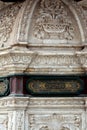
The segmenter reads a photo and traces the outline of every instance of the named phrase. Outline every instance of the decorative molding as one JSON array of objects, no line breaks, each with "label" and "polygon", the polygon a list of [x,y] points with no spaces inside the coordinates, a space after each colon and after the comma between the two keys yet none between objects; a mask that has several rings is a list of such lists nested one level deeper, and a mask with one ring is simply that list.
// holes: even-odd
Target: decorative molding
[{"label": "decorative molding", "polygon": [[82,130],[82,115],[78,113],[79,114],[67,114],[69,113],[65,114],[61,114],[53,113],[55,114],[50,114],[49,116],[48,114],[42,115],[44,114],[40,115],[39,114],[37,115],[33,115],[35,114],[30,115],[29,113],[29,118],[30,130],[36,130],[36,128],[39,130],[45,130],[43,129],[48,130],[55,130],[53,129],[58,130],[56,129],[61,130]]},{"label": "decorative molding", "polygon": [[[81,4],[77,3],[76,2],[72,0],[71,3],[72,1],[72,6],[74,7],[79,18],[79,22],[81,26],[80,29],[81,34],[82,32],[82,36],[83,42],[86,42],[87,40],[87,34],[86,36],[87,32],[87,28],[86,15],[84,15],[84,13],[83,6]],[[78,21],[78,20],[77,19],[77,21]],[[82,29],[81,30],[81,28],[82,28]]]},{"label": "decorative molding", "polygon": [[[87,60],[86,51],[84,52],[84,56],[80,55],[80,57],[76,54],[80,52],[79,50],[84,46],[77,44],[74,43],[76,42],[69,44],[69,42],[68,41],[66,46],[65,41],[65,37],[63,40],[64,44],[61,44],[57,35],[56,34],[62,34],[65,28],[65,31],[67,27],[68,29],[68,35],[66,36],[71,35],[69,31],[73,26],[78,24],[79,20],[76,22],[77,19],[73,18],[72,20],[73,14],[75,17],[79,17],[81,13],[81,19],[85,19],[82,11],[82,7],[78,6],[77,6],[76,2],[70,2],[66,0],[57,0],[53,1],[49,0],[40,0],[42,1],[36,0],[36,1],[32,0],[28,0],[21,4],[16,4],[10,5],[4,10],[0,14],[1,16],[0,20],[4,19],[4,23],[3,27],[2,24],[2,21],[0,26],[2,26],[1,28],[4,27],[4,31],[1,30],[1,45],[3,36],[8,40],[10,35],[11,34],[7,32],[9,29],[12,35],[10,36],[13,36],[12,30],[11,30],[14,24],[16,27],[17,21],[20,18],[19,22],[18,23],[18,29],[16,28],[18,31],[16,35],[19,40],[18,42],[20,43],[20,44],[13,45],[12,48],[8,49],[8,48],[4,50],[0,50],[0,75],[5,76],[3,75],[11,74],[15,73],[15,74],[19,73],[42,74],[81,74],[86,73],[87,65]],[[33,32],[32,28],[36,29],[35,28],[39,23],[39,21],[41,25],[40,25],[43,29],[43,30],[49,34],[49,38],[44,42],[44,41],[40,43],[38,41],[38,37],[33,43],[29,43],[27,47],[25,44],[19,45],[22,43],[19,42],[24,42],[28,43],[29,38],[33,39],[34,35],[33,38],[31,35],[35,32],[36,34],[35,29]],[[16,16],[18,19],[17,19],[15,24],[15,20]],[[4,32],[5,32],[7,36],[4,35]],[[35,14],[35,11],[37,11],[37,14]],[[18,12],[20,12],[19,13],[18,17],[17,16]],[[52,25],[54,21],[55,25]],[[50,25],[50,28],[48,28],[48,25]],[[45,40],[45,37],[41,38]],[[56,2],[58,6],[54,6],[56,5]],[[8,25],[6,20],[8,20]],[[63,30],[62,25],[63,25],[64,28]],[[22,6],[22,9],[19,8]],[[6,25],[6,29],[4,26],[5,25]],[[41,16],[39,19],[39,15]],[[77,29],[78,31],[79,33],[79,29]],[[55,35],[51,35],[51,34],[55,34]],[[76,11],[77,13],[75,16]],[[82,39],[77,38],[80,40]],[[78,28],[77,25],[76,28]],[[66,34],[66,32],[63,33]],[[9,12],[8,14],[6,13]],[[43,20],[48,20],[46,21]],[[62,22],[59,21],[61,20]],[[51,40],[54,39],[53,41]]]},{"label": "decorative molding", "polygon": [[18,108],[24,109],[24,108],[28,107],[32,106],[31,107],[35,106],[39,107],[37,106],[43,107],[44,105],[44,109],[45,108],[49,106],[50,108],[50,105],[53,109],[56,105],[56,107],[62,107],[63,109],[64,105],[66,107],[72,107],[72,104],[74,108],[79,108],[84,106],[85,105],[86,107],[87,103],[86,102],[87,98],[75,97],[57,98],[58,97],[54,98],[50,97],[52,98],[39,98],[23,97],[5,97],[7,98],[0,99],[0,109],[7,109],[7,106],[9,110],[10,109],[14,108],[15,105],[15,109]]},{"label": "decorative molding", "polygon": [[19,28],[18,40],[19,44],[21,42],[26,42],[27,38],[26,34],[27,35],[28,35],[27,32],[28,34],[27,30],[28,32],[27,28],[28,30],[27,25],[28,25],[30,20],[29,21],[30,17],[30,14],[31,8],[34,2],[33,0],[27,0],[25,4],[24,5],[24,11],[22,15],[23,15],[21,21]]},{"label": "decorative molding", "polygon": [[52,54],[50,51],[50,53],[46,53],[46,51],[43,51],[42,55],[41,52],[34,53],[33,51],[25,51],[27,52],[21,51],[17,51],[9,52],[5,53],[3,50],[3,55],[1,52],[0,57],[0,73],[3,77],[3,75],[7,75],[9,71],[9,74],[18,73],[47,73],[49,72],[53,74],[71,74],[73,73],[74,74],[84,73],[84,65],[87,66],[87,57],[85,52],[84,55],[82,55],[78,53],[74,54],[76,53],[67,52],[69,53],[63,52],[65,53],[59,53],[57,54],[56,52]]}]

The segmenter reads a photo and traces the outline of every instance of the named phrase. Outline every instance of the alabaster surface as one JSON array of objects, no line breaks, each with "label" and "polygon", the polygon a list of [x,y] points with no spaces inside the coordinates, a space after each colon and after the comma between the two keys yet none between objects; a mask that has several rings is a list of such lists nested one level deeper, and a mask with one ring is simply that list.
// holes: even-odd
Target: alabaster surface
[{"label": "alabaster surface", "polygon": [[[22,3],[6,3],[0,2],[0,76],[5,76],[13,74],[25,73],[32,74],[45,74],[50,75],[48,74],[54,75],[85,74],[87,71],[87,5],[87,1],[78,3],[74,2],[74,0],[27,0]],[[9,97],[4,98],[0,98],[0,130],[87,130],[87,98],[85,97],[57,98],[44,98],[22,97]]]},{"label": "alabaster surface", "polygon": [[[84,0],[79,3],[74,2],[74,0],[27,0],[22,3],[6,3],[0,2],[0,76],[5,76],[13,74],[25,73],[32,74],[62,75],[83,74],[87,73],[87,1]],[[0,98],[0,130],[87,130],[87,97],[78,97],[52,98],[18,97],[11,97],[9,96],[4,98]]]},{"label": "alabaster surface", "polygon": [[81,97],[75,98],[76,97],[68,98],[37,98],[19,97],[8,97],[0,99],[0,129],[3,130],[87,130],[87,98],[79,98]]},{"label": "alabaster surface", "polygon": [[55,1],[49,0],[27,0],[21,3],[6,3],[0,2],[0,75],[4,76],[10,74],[26,73],[33,74],[54,74],[61,75],[66,74],[64,75],[71,74],[82,74],[86,73],[87,69],[87,53],[86,49],[87,39],[87,9],[86,4],[83,3],[85,2],[77,3],[73,1],[75,0],[70,1],[66,0],[53,0]]}]

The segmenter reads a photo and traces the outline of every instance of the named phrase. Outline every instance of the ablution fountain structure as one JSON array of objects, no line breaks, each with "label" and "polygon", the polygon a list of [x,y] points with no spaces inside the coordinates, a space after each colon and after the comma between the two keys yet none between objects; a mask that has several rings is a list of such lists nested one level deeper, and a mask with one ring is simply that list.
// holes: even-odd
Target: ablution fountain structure
[{"label": "ablution fountain structure", "polygon": [[87,130],[87,88],[86,90],[87,84],[87,1],[83,0],[79,2],[75,2],[74,0],[27,0],[20,2],[0,2],[0,98],[0,130]]}]

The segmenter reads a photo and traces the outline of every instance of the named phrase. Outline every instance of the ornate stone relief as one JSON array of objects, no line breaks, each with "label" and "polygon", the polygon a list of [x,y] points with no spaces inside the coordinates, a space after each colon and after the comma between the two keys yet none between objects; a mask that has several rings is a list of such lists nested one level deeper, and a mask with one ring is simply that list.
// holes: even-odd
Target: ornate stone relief
[{"label": "ornate stone relief", "polygon": [[51,56],[45,55],[43,56],[39,55],[41,56],[37,56],[33,63],[32,64],[32,65],[36,65],[37,67],[38,63],[40,67],[41,65],[44,66],[44,65],[47,66],[51,66],[49,65],[54,66],[58,66],[63,65],[61,66],[65,66],[69,65],[67,66],[72,65],[74,66],[79,65],[79,59],[74,55],[49,55]]},{"label": "ornate stone relief", "polygon": [[68,16],[68,11],[65,6],[63,2],[60,0],[53,0],[55,1],[49,0],[42,0],[40,3],[40,5],[39,10],[38,8],[34,16],[32,17],[35,17],[35,22],[33,27],[34,35],[36,38],[41,39],[51,39],[70,40],[74,39],[75,35],[74,33],[75,31],[72,21],[69,15]]},{"label": "ornate stone relief", "polygon": [[55,113],[51,115],[45,114],[47,115],[38,115],[40,114],[36,115],[32,115],[34,114],[29,115],[29,120],[30,130],[82,130],[82,122],[81,115],[79,114],[59,114]]},{"label": "ornate stone relief", "polygon": [[5,42],[7,42],[7,41],[9,38],[12,31],[12,30],[16,17],[21,6],[22,5],[18,3],[16,4],[10,5],[4,10],[0,13],[0,46],[3,47]]},{"label": "ornate stone relief", "polygon": [[87,98],[85,97],[79,97],[55,98],[39,98],[33,97],[35,98],[29,97],[12,97],[8,96],[10,97],[2,98],[0,100],[0,130],[86,130],[86,112],[84,109],[84,108],[86,109],[87,102]]},{"label": "ornate stone relief", "polygon": [[13,73],[15,70],[15,73],[19,73],[18,72],[22,73],[26,72],[33,73],[35,72],[36,74],[38,72],[43,73],[41,72],[46,73],[50,72],[51,73],[55,73],[59,74],[60,72],[62,73],[66,72],[67,74],[70,70],[70,73],[81,73],[83,71],[84,73],[84,69],[82,65],[87,65],[87,58],[86,54],[85,56],[83,55],[81,59],[80,56],[76,54],[77,55],[69,53],[67,54],[61,54],[61,52],[58,56],[55,52],[55,54],[46,54],[46,53],[42,55],[41,53],[39,54],[40,53],[35,53],[31,51],[30,52],[28,51],[29,52],[26,51],[25,55],[24,52],[10,53],[3,54],[0,58],[0,71],[1,69],[0,74],[2,74],[3,76],[4,73],[7,74],[6,71],[2,73],[3,69],[7,70],[8,71],[10,72],[8,73]]},{"label": "ornate stone relief", "polygon": [[[76,20],[74,15],[76,14],[72,13],[73,7],[70,10],[69,5],[70,3],[71,6],[71,3],[63,1],[64,0],[53,0],[55,1],[49,0],[37,0],[35,1],[31,0],[27,0],[24,6],[24,10],[22,14],[22,17],[20,21],[20,25],[18,31],[19,29],[18,39],[19,43],[23,42],[24,43],[33,43],[33,45],[37,43],[42,43],[47,42],[45,40],[49,41],[46,43],[50,43],[50,40],[53,40],[52,43],[54,42],[59,43],[64,42],[62,43],[67,43],[67,41],[72,42],[70,41],[78,43],[81,39],[81,37],[77,21]],[[65,3],[69,3],[69,4],[67,4]]]},{"label": "ornate stone relief", "polygon": [[[22,107],[23,107],[27,108],[29,105],[32,106],[42,107],[44,104],[44,107],[52,106],[50,107],[53,108],[56,106],[56,107],[61,106],[59,107],[64,107],[64,105],[66,105],[72,107],[72,104],[73,106],[73,108],[78,108],[79,106],[81,107],[85,105],[87,105],[86,102],[86,100],[82,98],[78,97],[80,98],[75,98],[69,97],[71,98],[67,97],[69,98],[32,98],[28,97],[24,98],[17,97],[13,98],[14,97],[9,97],[7,98],[8,97],[4,98],[0,98],[3,100],[0,100],[0,108],[4,109],[7,108],[9,109],[15,106],[15,109],[17,106],[17,108],[21,106]],[[73,102],[73,104],[71,103]],[[9,98],[9,101],[8,99]],[[74,100],[74,103],[73,101]],[[12,115],[11,116],[12,118]]]},{"label": "ornate stone relief", "polygon": [[[31,73],[35,74],[39,73],[41,74],[46,73],[46,74],[50,73],[55,74],[66,74],[70,74],[74,73],[75,74],[84,72],[82,64],[83,64],[87,65],[87,58],[86,54],[81,60],[75,53],[77,53],[74,51],[80,50],[80,46],[76,45],[75,44],[76,41],[75,38],[77,37],[78,42],[79,40],[80,35],[79,31],[78,26],[73,13],[72,12],[74,5],[77,7],[76,3],[74,3],[72,9],[68,7],[70,6],[63,0],[53,0],[55,1],[49,0],[35,0],[37,1],[31,0],[27,0],[22,7],[23,11],[22,10],[20,10],[20,14],[17,19],[21,18],[20,19],[18,23],[18,34],[14,34],[19,38],[19,43],[24,41],[27,43],[29,39],[35,41],[30,43],[26,50],[24,50],[25,46],[20,47],[17,43],[18,50],[13,49],[5,50],[1,51],[0,56],[0,74],[3,75],[7,75],[7,73],[11,74],[16,73]],[[0,31],[0,35],[1,45],[2,47],[6,41],[6,44],[8,40],[9,40],[12,29],[13,26],[21,5],[21,4],[16,3],[18,4],[10,5],[4,10],[0,13]],[[69,44],[69,47],[64,44],[61,45],[61,43],[65,43],[65,42],[65,41],[69,41],[70,42],[66,42],[67,43]],[[44,44],[44,38],[47,42],[49,42]],[[41,51],[40,46],[40,42],[42,46],[42,50]],[[31,48],[31,47],[36,44],[35,48]],[[50,49],[50,44],[47,44],[51,42],[51,47]],[[73,47],[69,43],[73,43]],[[72,42],[74,39],[75,41],[75,42]],[[76,50],[73,49],[76,47]],[[76,33],[77,31],[78,29],[78,33]],[[62,41],[63,39],[63,42],[59,42]],[[16,22],[15,25],[16,27]],[[56,45],[55,43],[56,40]],[[49,48],[46,47],[48,46]],[[5,52],[8,51],[10,52]],[[5,70],[4,72],[2,71]]]}]

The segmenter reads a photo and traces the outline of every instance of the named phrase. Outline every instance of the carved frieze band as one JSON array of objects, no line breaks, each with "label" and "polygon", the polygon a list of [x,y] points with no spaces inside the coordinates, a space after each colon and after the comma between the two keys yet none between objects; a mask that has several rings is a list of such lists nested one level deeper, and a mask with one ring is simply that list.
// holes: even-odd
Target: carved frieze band
[{"label": "carved frieze band", "polygon": [[8,109],[10,109],[15,106],[15,108],[20,108],[20,107],[22,108],[29,107],[30,104],[32,108],[34,106],[35,106],[39,107],[37,106],[43,107],[44,104],[44,108],[48,106],[51,106],[53,109],[56,105],[57,108],[59,106],[63,108],[65,106],[66,108],[66,106],[68,107],[73,105],[73,107],[78,107],[79,109],[79,105],[81,107],[85,105],[86,107],[87,103],[87,98],[83,98],[85,99],[78,97],[80,98],[74,98],[70,97],[64,98],[37,98],[23,97],[24,98],[20,97],[13,97],[15,98],[11,97],[5,97],[7,98],[0,99],[0,108],[6,109],[8,106]]},{"label": "carved frieze band", "polygon": [[[42,55],[38,53],[37,54],[35,53],[29,52],[31,53],[10,53],[4,54],[0,56],[0,67],[2,71],[5,67],[9,72],[9,69],[11,69],[10,73],[12,73],[12,68],[19,67],[20,64],[20,68],[21,72],[20,70],[21,73],[28,71],[28,69],[32,68],[31,70],[32,73],[33,72],[35,71],[32,71],[32,69],[38,68],[39,69],[47,69],[47,68],[51,69],[50,72],[54,72],[53,70],[56,68],[61,69],[61,65],[63,70],[64,72],[64,70],[68,72],[68,70],[77,69],[79,74],[82,69],[84,71],[87,67],[87,58],[86,54],[84,55],[67,54],[57,54],[59,55],[55,54],[56,55],[49,54],[51,55],[47,54]],[[14,73],[17,73],[17,71],[15,70],[16,72]],[[64,65],[65,69],[63,67]],[[67,67],[67,71],[66,69]]]}]

